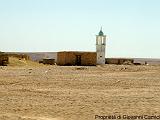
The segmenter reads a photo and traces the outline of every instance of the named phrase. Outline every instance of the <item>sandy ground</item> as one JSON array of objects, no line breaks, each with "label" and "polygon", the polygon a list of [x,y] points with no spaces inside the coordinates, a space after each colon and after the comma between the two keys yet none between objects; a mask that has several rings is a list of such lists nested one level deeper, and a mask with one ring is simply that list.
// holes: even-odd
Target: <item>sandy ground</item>
[{"label": "sandy ground", "polygon": [[78,67],[72,66],[68,67],[56,66],[45,66],[42,65],[38,66],[17,66],[0,67],[0,120],[95,120],[95,115],[106,115],[104,116],[113,115],[156,115],[160,115],[160,66],[145,66],[109,65],[93,67]]}]

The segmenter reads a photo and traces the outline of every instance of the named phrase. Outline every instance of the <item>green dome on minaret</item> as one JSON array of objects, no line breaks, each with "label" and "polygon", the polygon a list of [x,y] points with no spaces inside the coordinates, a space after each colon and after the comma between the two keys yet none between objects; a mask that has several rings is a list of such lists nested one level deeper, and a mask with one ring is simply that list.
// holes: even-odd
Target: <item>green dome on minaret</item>
[{"label": "green dome on minaret", "polygon": [[102,30],[102,26],[101,29],[99,33],[99,36],[103,36],[104,34]]}]

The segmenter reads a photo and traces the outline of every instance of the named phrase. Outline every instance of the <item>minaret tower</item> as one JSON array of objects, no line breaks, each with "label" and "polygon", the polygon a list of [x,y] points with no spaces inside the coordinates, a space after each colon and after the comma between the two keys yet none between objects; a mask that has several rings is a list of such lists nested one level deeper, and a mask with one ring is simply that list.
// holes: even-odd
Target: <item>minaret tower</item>
[{"label": "minaret tower", "polygon": [[106,40],[106,35],[104,35],[104,33],[102,31],[102,26],[101,29],[98,35],[96,35],[96,45],[97,59],[97,63],[98,65],[102,65],[105,64],[105,54]]}]

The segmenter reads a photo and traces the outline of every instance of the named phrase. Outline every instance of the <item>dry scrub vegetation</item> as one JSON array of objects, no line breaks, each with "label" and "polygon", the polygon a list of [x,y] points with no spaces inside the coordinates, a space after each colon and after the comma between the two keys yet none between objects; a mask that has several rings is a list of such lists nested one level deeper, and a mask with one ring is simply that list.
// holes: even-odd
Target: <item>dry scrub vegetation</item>
[{"label": "dry scrub vegetation", "polygon": [[94,120],[95,115],[117,115],[121,114],[136,115],[141,115],[145,114],[152,115],[159,115],[160,113],[160,66],[145,66],[123,65],[115,65],[95,66],[91,67],[71,66],[47,66],[29,61],[17,60],[14,58],[9,59],[12,61],[10,65],[6,67],[0,67],[0,120]]}]

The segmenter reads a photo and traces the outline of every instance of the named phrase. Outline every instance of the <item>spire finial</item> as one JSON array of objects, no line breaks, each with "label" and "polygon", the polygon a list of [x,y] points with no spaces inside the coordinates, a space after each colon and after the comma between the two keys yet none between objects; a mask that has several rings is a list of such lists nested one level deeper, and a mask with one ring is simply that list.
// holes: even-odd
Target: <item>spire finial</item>
[{"label": "spire finial", "polygon": [[101,32],[102,30],[102,25],[101,27]]}]

